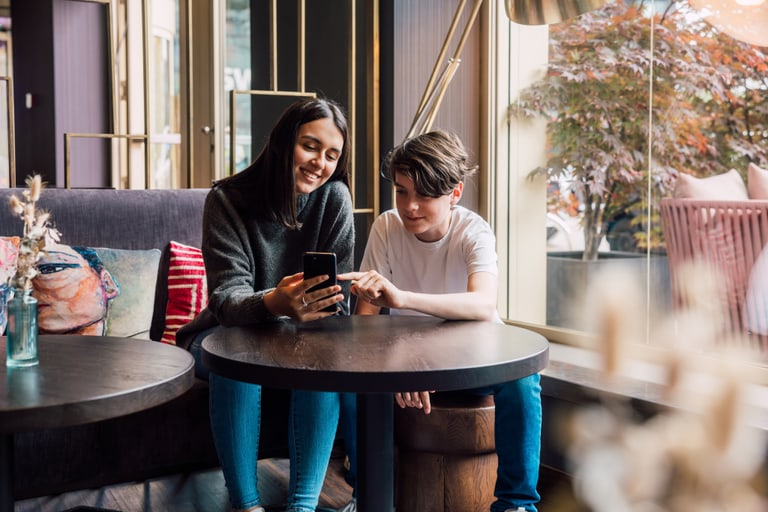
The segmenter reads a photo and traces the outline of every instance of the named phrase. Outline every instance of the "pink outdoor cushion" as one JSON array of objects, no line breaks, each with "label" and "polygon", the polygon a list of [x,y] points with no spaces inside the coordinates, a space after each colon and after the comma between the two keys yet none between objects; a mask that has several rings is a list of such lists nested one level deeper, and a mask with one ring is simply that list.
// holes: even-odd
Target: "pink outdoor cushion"
[{"label": "pink outdoor cushion", "polygon": [[741,176],[735,168],[729,171],[719,175],[703,178],[698,178],[684,173],[680,173],[677,179],[674,192],[674,197],[681,198],[719,200],[744,200],[749,199],[747,189]]},{"label": "pink outdoor cushion", "polygon": [[757,199],[768,200],[768,170],[760,168],[755,163],[750,163],[748,167],[748,191],[750,199]]}]

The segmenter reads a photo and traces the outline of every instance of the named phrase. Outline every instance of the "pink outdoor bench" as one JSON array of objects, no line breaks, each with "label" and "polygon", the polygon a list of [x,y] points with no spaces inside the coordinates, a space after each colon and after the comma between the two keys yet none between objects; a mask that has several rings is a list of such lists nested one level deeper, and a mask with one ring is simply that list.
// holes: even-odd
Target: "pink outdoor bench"
[{"label": "pink outdoor bench", "polygon": [[723,279],[724,284],[720,298],[725,309],[724,333],[746,333],[751,347],[758,350],[768,359],[768,248],[768,200],[751,200],[723,201],[677,198],[667,198],[661,200],[661,217],[669,262],[674,305],[681,307],[686,305],[680,282],[682,266],[695,261],[703,262]]}]

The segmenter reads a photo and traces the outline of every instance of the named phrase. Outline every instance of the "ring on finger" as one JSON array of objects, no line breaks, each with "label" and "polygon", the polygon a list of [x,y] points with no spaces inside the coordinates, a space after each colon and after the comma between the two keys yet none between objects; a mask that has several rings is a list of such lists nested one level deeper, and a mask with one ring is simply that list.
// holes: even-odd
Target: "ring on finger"
[{"label": "ring on finger", "polygon": [[301,297],[301,301],[304,307],[307,307],[308,305],[307,301],[306,300],[305,295],[302,295]]}]

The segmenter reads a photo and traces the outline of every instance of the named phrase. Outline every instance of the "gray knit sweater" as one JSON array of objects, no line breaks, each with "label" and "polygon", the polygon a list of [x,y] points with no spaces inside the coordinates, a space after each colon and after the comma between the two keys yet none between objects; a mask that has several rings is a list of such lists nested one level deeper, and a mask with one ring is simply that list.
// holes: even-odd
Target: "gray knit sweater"
[{"label": "gray knit sweater", "polygon": [[[354,224],[350,192],[346,185],[337,181],[327,183],[308,195],[299,195],[297,203],[298,220],[303,224],[300,230],[290,230],[276,222],[255,218],[251,206],[253,201],[242,182],[223,181],[214,185],[207,196],[204,208],[202,250],[205,263],[209,293],[208,306],[194,319],[179,330],[176,339],[179,346],[187,349],[195,335],[203,330],[218,325],[228,326],[249,324],[277,320],[264,308],[263,295],[276,286],[282,278],[303,270],[303,253],[307,251],[336,252],[338,273],[353,271],[354,245]],[[350,294],[348,282],[340,282],[345,298]],[[344,314],[349,314],[346,300],[341,306]]]}]

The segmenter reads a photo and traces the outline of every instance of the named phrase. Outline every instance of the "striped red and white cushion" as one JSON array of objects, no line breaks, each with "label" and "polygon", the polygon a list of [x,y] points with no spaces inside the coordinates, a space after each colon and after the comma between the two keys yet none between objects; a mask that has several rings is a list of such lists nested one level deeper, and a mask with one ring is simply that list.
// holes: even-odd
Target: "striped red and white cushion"
[{"label": "striped red and white cushion", "polygon": [[168,277],[168,299],[166,311],[165,329],[160,341],[171,344],[175,344],[177,330],[190,321],[206,306],[208,297],[205,267],[201,250],[197,248],[170,241],[170,257]]}]

